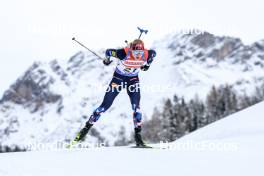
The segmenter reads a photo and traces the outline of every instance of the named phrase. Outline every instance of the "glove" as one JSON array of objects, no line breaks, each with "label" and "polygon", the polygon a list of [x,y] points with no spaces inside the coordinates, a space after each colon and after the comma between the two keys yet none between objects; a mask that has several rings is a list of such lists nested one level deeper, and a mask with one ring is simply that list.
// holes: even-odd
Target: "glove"
[{"label": "glove", "polygon": [[111,64],[111,63],[114,61],[110,60],[110,58],[106,58],[103,60],[103,64],[107,66]]},{"label": "glove", "polygon": [[150,65],[153,61],[154,57],[156,57],[156,52],[153,50],[149,50],[149,57],[147,61],[147,64]]},{"label": "glove", "polygon": [[147,71],[149,69],[150,65],[144,65],[142,66],[141,67],[142,72],[143,71]]}]

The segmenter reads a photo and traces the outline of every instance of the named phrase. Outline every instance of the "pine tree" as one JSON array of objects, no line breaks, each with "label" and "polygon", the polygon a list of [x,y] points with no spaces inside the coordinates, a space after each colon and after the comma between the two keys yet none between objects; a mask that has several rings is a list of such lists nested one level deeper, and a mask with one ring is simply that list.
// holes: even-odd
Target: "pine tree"
[{"label": "pine tree", "polygon": [[224,85],[226,86],[222,88],[221,96],[223,100],[222,100],[225,107],[224,106],[224,110],[222,114],[221,113],[221,117],[224,117],[233,113],[237,111],[238,111],[237,96],[235,90],[233,90],[231,86],[227,85]]},{"label": "pine tree", "polygon": [[172,135],[173,131],[172,127],[174,122],[174,118],[173,107],[172,103],[170,99],[167,99],[165,102],[162,114],[163,119],[162,123],[162,127],[163,129],[161,135],[163,141],[172,141]]},{"label": "pine tree", "polygon": [[189,108],[191,117],[191,123],[189,125],[189,130],[190,132],[194,131],[199,128],[204,126],[208,123],[207,120],[205,113],[205,107],[204,103],[200,100],[198,96],[196,95],[194,99],[195,100],[190,100],[189,104]]},{"label": "pine tree", "polygon": [[161,141],[162,140],[162,136],[163,126],[162,127],[163,122],[162,121],[163,119],[161,118],[162,116],[159,110],[155,107],[153,113],[152,117],[151,119],[146,121],[143,123],[143,127],[142,134],[144,138],[148,140],[148,142],[155,143],[157,143]]},{"label": "pine tree", "polygon": [[213,86],[210,92],[207,96],[206,101],[207,112],[208,118],[208,123],[211,123],[217,120],[218,118],[219,120],[220,114],[220,107],[221,105],[219,103],[219,93],[215,86]]}]

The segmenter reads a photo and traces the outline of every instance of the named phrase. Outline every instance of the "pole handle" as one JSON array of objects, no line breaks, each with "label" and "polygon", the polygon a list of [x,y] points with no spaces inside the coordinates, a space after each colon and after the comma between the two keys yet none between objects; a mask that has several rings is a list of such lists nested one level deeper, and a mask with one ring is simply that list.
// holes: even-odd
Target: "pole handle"
[{"label": "pole handle", "polygon": [[148,30],[145,30],[139,27],[137,27],[140,33],[140,34],[138,38],[139,40],[141,38],[142,34],[143,33],[147,34],[148,32]]}]

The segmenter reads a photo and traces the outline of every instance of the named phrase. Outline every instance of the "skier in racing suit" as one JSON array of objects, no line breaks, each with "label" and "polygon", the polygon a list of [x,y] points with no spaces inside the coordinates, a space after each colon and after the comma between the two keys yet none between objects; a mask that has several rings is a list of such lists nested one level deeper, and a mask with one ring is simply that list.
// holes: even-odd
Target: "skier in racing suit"
[{"label": "skier in racing suit", "polygon": [[153,50],[148,50],[144,48],[144,44],[142,40],[136,39],[127,47],[120,49],[107,49],[105,53],[106,58],[102,61],[106,65],[111,64],[112,60],[109,58],[114,57],[119,59],[118,65],[117,65],[111,81],[105,94],[103,101],[99,107],[95,109],[89,119],[86,123],[84,128],[77,134],[75,141],[79,141],[83,139],[86,135],[95,122],[100,118],[101,114],[108,110],[112,104],[115,98],[123,88],[126,88],[132,106],[133,114],[133,119],[135,132],[135,136],[136,146],[141,147],[145,146],[141,136],[141,128],[142,114],[140,111],[140,91],[138,74],[140,70],[147,71],[149,67],[157,53]]}]

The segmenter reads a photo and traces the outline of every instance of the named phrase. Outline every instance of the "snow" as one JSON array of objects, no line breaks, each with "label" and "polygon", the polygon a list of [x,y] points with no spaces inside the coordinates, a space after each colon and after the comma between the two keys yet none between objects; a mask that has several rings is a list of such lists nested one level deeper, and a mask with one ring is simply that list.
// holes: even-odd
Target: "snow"
[{"label": "snow", "polygon": [[152,175],[150,176],[171,175],[181,175],[190,176],[199,175],[208,176],[215,175],[213,176],[233,175],[246,176],[250,175],[259,176],[263,176],[264,144],[264,120],[262,113],[264,106],[263,102],[239,112],[196,131],[172,143],[164,143],[161,145],[166,149],[160,149],[158,144],[155,149],[138,149],[126,147],[108,147],[52,151],[38,151],[15,153],[8,153],[0,154],[0,176],[32,176],[36,175],[41,176],[56,176],[60,175],[69,176],[76,175],[117,176]]}]

